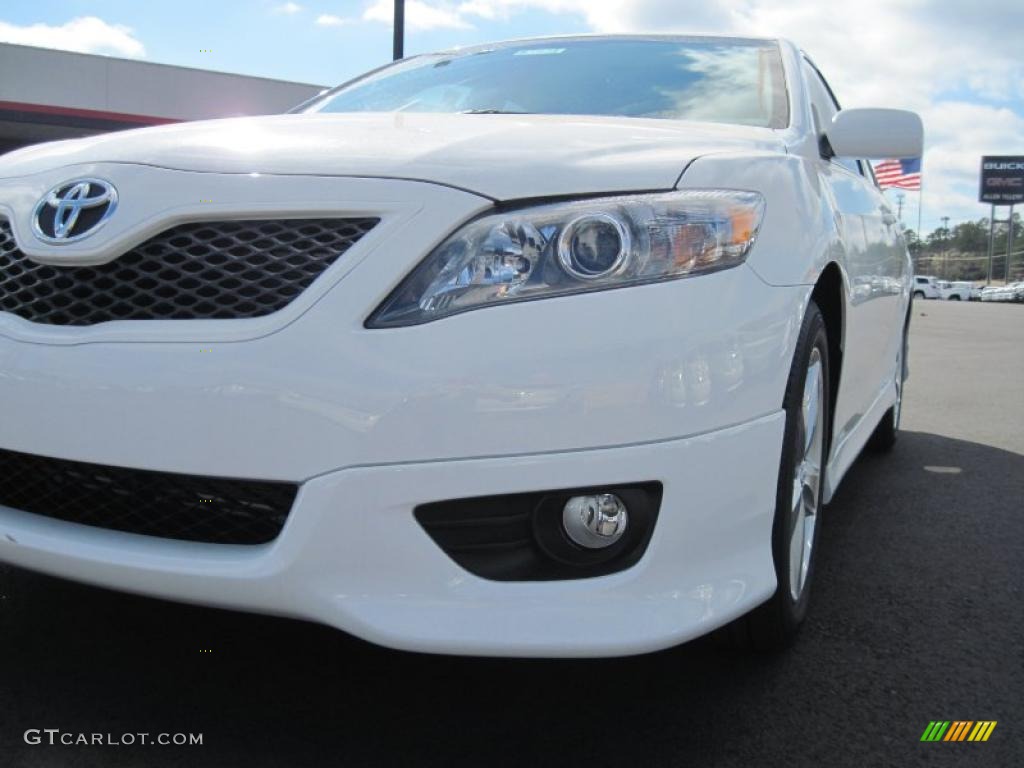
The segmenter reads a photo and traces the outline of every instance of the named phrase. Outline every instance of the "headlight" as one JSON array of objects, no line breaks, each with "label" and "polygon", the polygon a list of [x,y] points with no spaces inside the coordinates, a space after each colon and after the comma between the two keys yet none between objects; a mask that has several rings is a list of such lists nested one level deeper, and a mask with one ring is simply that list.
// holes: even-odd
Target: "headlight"
[{"label": "headlight", "polygon": [[368,327],[391,327],[418,324],[473,309],[507,303],[686,277],[733,267],[744,261],[758,231],[764,211],[764,199],[755,192],[716,190],[690,190],[670,193],[594,199],[546,205],[487,215],[468,223],[434,250],[399,286],[369,318]]}]

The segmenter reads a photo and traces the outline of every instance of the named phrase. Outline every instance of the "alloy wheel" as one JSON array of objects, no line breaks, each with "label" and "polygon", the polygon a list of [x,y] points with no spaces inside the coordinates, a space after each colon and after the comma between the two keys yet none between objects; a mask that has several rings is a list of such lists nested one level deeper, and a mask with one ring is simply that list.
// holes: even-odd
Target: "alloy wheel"
[{"label": "alloy wheel", "polygon": [[799,416],[798,446],[801,453],[796,462],[793,481],[792,508],[793,524],[789,548],[789,579],[791,596],[794,601],[798,601],[805,587],[812,556],[819,507],[824,438],[824,388],[823,369],[820,351],[815,346],[809,358]]}]

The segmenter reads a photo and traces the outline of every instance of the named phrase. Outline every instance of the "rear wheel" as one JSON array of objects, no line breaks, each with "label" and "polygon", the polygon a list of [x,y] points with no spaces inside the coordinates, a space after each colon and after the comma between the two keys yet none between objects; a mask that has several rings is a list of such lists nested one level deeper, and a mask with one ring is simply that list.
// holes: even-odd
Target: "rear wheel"
[{"label": "rear wheel", "polygon": [[913,298],[918,299],[924,299],[925,297],[924,292],[922,291],[915,291],[913,294]]},{"label": "rear wheel", "polygon": [[828,345],[824,321],[816,304],[812,301],[809,305],[801,328],[784,398],[786,417],[772,537],[772,549],[777,582],[776,592],[769,601],[719,631],[718,638],[733,647],[755,650],[779,650],[791,644],[807,612],[810,587],[814,572],[814,558],[820,531],[819,518],[822,505],[823,475],[830,418]]}]

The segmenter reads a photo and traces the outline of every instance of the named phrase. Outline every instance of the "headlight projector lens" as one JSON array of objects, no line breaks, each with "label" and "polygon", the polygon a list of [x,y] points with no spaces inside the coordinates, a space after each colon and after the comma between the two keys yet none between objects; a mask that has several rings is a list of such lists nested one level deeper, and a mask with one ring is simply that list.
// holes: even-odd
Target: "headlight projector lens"
[{"label": "headlight projector lens", "polygon": [[587,280],[605,277],[617,271],[624,263],[631,250],[631,239],[629,231],[624,222],[613,216],[602,213],[593,213],[580,216],[569,222],[562,231],[558,243],[558,258],[561,265],[568,273],[581,280]]},{"label": "headlight projector lens", "polygon": [[563,510],[563,525],[565,532],[573,542],[588,549],[600,549],[610,546],[619,540],[626,531],[628,516],[626,506],[616,494],[597,494],[571,497],[566,503]]}]

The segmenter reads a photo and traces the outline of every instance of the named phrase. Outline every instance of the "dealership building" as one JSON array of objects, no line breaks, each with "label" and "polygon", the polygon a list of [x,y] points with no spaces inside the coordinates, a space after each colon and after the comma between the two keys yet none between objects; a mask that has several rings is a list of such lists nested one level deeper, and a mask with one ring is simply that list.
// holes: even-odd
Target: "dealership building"
[{"label": "dealership building", "polygon": [[0,153],[37,142],[85,136],[109,131],[209,118],[280,113],[318,94],[325,86],[216,72],[112,57],[68,52],[13,44],[0,44]]}]

